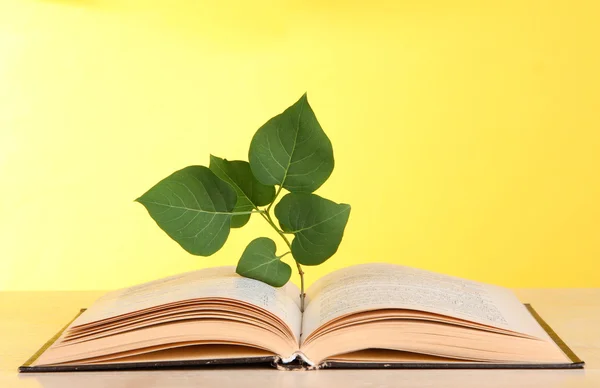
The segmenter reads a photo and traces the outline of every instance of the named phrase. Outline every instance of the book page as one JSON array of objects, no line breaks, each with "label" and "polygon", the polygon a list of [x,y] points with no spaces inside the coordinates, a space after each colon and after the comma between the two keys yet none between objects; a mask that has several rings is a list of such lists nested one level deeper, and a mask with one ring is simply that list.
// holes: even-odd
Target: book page
[{"label": "book page", "polygon": [[416,310],[440,314],[526,334],[541,338],[547,338],[546,334],[531,316],[523,305],[510,290],[501,287],[490,285],[432,272],[393,264],[375,263],[352,266],[333,272],[315,282],[307,291],[309,301],[303,317],[303,332],[302,339],[306,338],[323,324],[343,315],[370,310],[395,308]]},{"label": "book page", "polygon": [[108,293],[99,299],[70,326],[76,326],[160,305],[197,298],[229,298],[253,304],[272,313],[284,321],[290,328],[298,339],[300,332],[301,317],[299,296],[300,292],[297,286],[290,282],[281,288],[275,288],[256,280],[242,277],[235,273],[235,267],[214,267],[176,275]]}]

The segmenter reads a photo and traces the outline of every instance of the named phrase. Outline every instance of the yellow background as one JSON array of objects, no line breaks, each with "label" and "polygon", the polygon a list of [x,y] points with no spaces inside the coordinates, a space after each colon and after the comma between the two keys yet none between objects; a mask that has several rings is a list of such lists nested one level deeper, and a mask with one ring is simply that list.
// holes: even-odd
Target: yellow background
[{"label": "yellow background", "polygon": [[323,266],[305,269],[309,283],[327,272],[349,264],[371,261],[395,262],[508,286],[600,286],[600,53],[598,49],[600,2],[591,1],[309,1],[91,0],[0,0],[0,289],[111,289],[201,267],[235,263],[249,240],[262,235],[278,238],[256,215],[244,229],[234,230],[224,248],[210,258],[190,256],[164,234],[134,199],[171,172],[191,164],[208,164],[210,153],[231,159],[246,159],[250,139],[259,126],[291,104],[305,92],[334,147],[337,168],[318,194],[353,206],[340,251]]}]

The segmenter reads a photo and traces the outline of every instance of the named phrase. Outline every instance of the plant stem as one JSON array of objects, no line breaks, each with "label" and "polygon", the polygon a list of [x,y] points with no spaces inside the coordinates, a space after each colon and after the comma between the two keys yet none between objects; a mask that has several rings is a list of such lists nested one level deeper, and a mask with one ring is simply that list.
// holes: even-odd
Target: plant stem
[{"label": "plant stem", "polygon": [[[279,229],[273,221],[268,211],[270,205],[265,212],[259,212],[263,218],[272,226],[283,239],[291,252],[291,245],[289,241],[282,230]],[[300,300],[301,304],[300,308],[302,313],[304,310],[305,295],[304,288],[304,273],[300,264],[296,262],[297,269],[300,276],[301,286]],[[282,258],[285,254],[281,256]]]},{"label": "plant stem", "polygon": [[291,251],[287,251],[289,252],[286,252],[283,254],[279,256],[276,257],[279,259],[280,259],[284,257],[286,255],[291,253]]},{"label": "plant stem", "polygon": [[267,214],[269,213],[271,208],[275,202],[275,201],[279,195],[282,189],[282,186],[279,186],[272,201],[269,205],[266,210]]},{"label": "plant stem", "polygon": [[301,306],[301,310],[302,314],[304,312],[305,298],[306,295],[304,291],[304,273],[302,268],[300,264],[296,261],[296,263],[301,282],[301,291],[300,298]]}]

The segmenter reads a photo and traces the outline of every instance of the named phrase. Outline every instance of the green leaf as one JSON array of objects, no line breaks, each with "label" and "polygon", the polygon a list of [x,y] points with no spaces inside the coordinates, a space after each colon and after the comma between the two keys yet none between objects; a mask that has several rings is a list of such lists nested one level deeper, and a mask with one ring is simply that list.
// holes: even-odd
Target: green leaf
[{"label": "green leaf", "polygon": [[291,269],[289,265],[283,262],[275,255],[276,249],[276,245],[274,241],[268,238],[262,237],[254,240],[247,246],[242,255],[237,266],[236,271],[239,275],[250,278],[262,281],[274,287],[281,287],[287,283],[291,275]]},{"label": "green leaf", "polygon": [[319,124],[315,115],[308,102],[306,93],[297,102],[280,114],[272,118],[257,131],[252,140],[249,152],[249,160],[252,171],[258,180],[266,185],[279,185],[291,192],[313,192],[323,184],[332,173],[334,166],[333,148],[330,141]]},{"label": "green leaf", "polygon": [[172,174],[158,183],[136,200],[146,207],[150,215],[156,222],[161,229],[190,253],[202,256],[208,256],[219,250],[224,244],[229,234],[231,218],[236,214],[233,210],[236,203],[236,192],[229,184],[221,180],[209,169],[203,166],[189,166]]},{"label": "green leaf", "polygon": [[275,213],[284,232],[293,233],[295,237],[292,243],[292,254],[295,260],[301,264],[308,265],[317,265],[323,263],[336,252],[343,236],[344,230],[348,220],[351,208],[349,204],[338,204],[314,194],[300,193],[289,193],[282,198],[275,208]]},{"label": "green leaf", "polygon": [[[237,196],[237,201],[233,212],[245,212],[254,210],[259,206],[263,206],[267,205],[273,201],[275,194],[275,187],[264,185],[257,180],[252,173],[248,162],[242,161],[230,161],[211,155],[209,168],[221,179],[228,183],[235,189]],[[236,228],[244,226],[250,218],[250,214],[233,216],[231,223],[231,227]]]}]

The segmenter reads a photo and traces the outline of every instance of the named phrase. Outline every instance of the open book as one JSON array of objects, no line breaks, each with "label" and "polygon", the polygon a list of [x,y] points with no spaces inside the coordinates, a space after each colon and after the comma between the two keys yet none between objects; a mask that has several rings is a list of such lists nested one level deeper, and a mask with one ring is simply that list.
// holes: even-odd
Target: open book
[{"label": "open book", "polygon": [[23,372],[148,368],[224,364],[269,363],[281,368],[367,367],[472,368],[564,368],[583,367],[583,362],[576,357],[531,308],[523,305],[508,289],[403,266],[388,264],[362,264],[338,270],[318,280],[308,289],[305,313],[300,311],[299,290],[292,282],[281,288],[274,288],[259,281],[241,277],[230,267],[218,267],[191,272],[108,293],[82,313],[19,369]]}]

